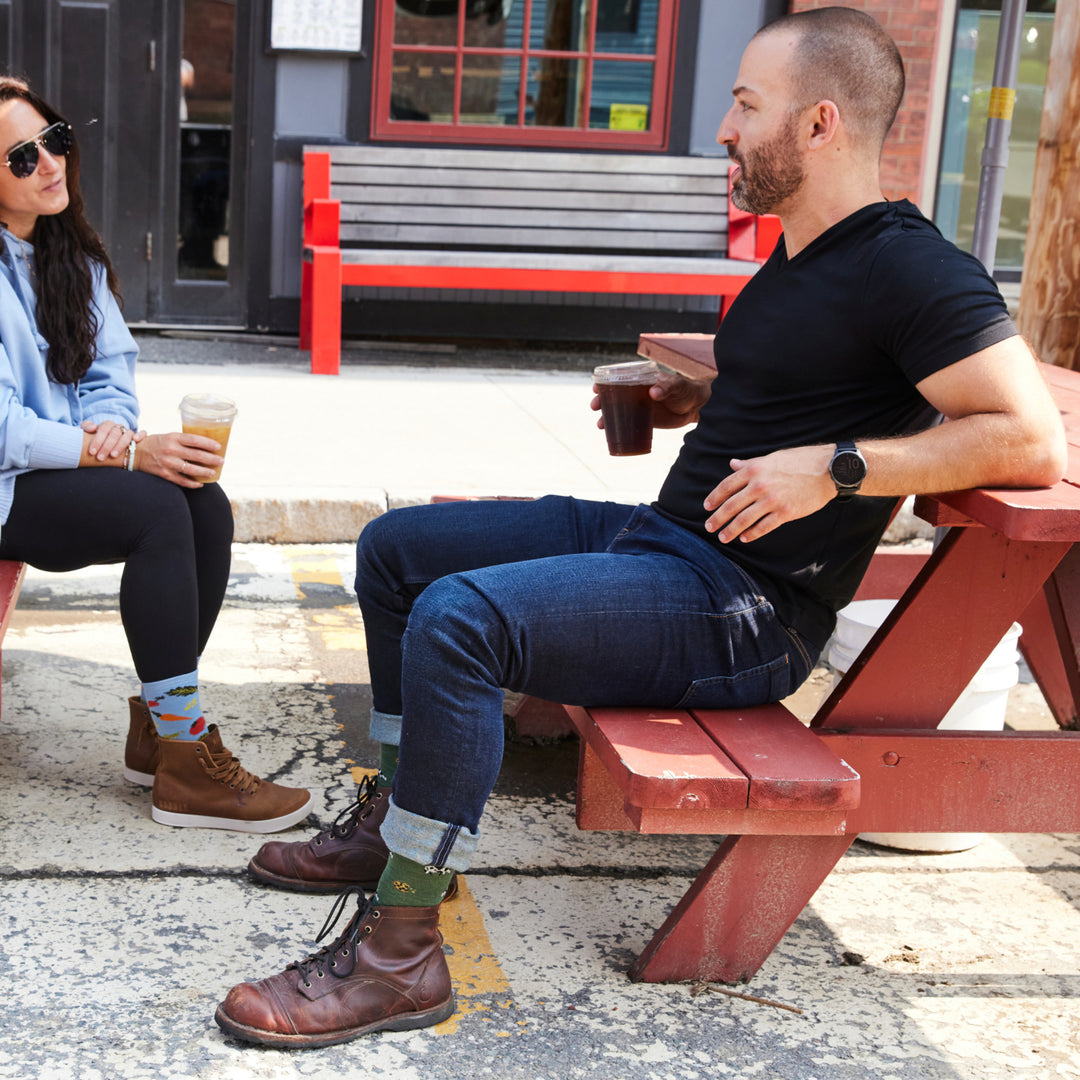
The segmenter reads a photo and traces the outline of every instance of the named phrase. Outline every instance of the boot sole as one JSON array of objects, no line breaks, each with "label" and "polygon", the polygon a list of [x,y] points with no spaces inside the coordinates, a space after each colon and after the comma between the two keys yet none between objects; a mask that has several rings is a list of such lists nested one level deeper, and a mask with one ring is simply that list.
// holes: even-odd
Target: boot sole
[{"label": "boot sole", "polygon": [[374,891],[378,883],[378,879],[366,881],[342,880],[332,880],[321,882],[290,878],[277,875],[258,866],[253,857],[249,862],[248,869],[250,876],[260,883],[300,893],[338,893],[349,886],[357,886],[368,892]]},{"label": "boot sole", "polygon": [[149,788],[152,788],[154,781],[154,774],[141,772],[125,766],[123,769],[123,775],[124,779],[134,784]]},{"label": "boot sole", "polygon": [[298,809],[288,814],[276,818],[259,820],[249,820],[172,812],[162,810],[153,805],[151,811],[151,818],[158,823],[174,827],[191,827],[214,828],[253,833],[273,833],[287,828],[308,817],[314,800],[310,794],[308,800]]},{"label": "boot sole", "polygon": [[319,1048],[340,1044],[377,1031],[403,1031],[419,1029],[435,1025],[449,1018],[456,1010],[455,1000],[453,995],[446,1001],[430,1009],[419,1012],[400,1014],[362,1026],[332,1033],[308,1035],[271,1032],[249,1027],[234,1021],[219,1006],[215,1013],[215,1021],[224,1033],[246,1042],[276,1047],[293,1048]]},{"label": "boot sole", "polygon": [[[335,880],[320,882],[289,878],[277,875],[258,866],[253,856],[248,865],[249,875],[259,883],[300,893],[315,894],[336,894],[349,887],[356,886],[369,893],[374,892],[378,885],[378,879],[366,881],[344,880]],[[458,894],[457,874],[454,874],[442,902],[451,900]]]}]

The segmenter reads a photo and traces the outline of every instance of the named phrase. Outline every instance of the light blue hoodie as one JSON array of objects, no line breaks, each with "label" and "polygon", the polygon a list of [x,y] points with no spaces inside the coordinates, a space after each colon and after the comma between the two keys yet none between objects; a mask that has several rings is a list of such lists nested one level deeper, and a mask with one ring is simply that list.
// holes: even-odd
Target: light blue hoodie
[{"label": "light blue hoodie", "polygon": [[138,350],[106,281],[103,267],[95,264],[93,300],[99,321],[96,343],[96,356],[85,376],[77,384],[59,384],[49,379],[46,366],[48,345],[37,327],[35,295],[29,269],[35,265],[32,245],[20,241],[5,229],[0,229],[0,478],[0,523],[6,522],[11,509],[16,475],[35,469],[77,468],[83,443],[82,422],[112,420],[133,429],[137,427],[138,405],[135,393],[134,368]]}]

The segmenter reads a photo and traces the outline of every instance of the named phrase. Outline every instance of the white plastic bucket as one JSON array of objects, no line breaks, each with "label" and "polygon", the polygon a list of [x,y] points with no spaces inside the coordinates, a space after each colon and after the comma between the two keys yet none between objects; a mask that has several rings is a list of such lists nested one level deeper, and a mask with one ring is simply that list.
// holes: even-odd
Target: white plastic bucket
[{"label": "white plastic bucket", "polygon": [[[1019,676],[1019,653],[1016,647],[1022,628],[1015,622],[990,655],[940,723],[939,729],[968,730],[1003,730],[1005,722],[1009,690],[1017,684]],[[891,611],[896,600],[866,600],[853,602],[838,612],[836,631],[828,653],[828,663],[840,674],[845,673]],[[862,833],[860,839],[872,843],[903,850],[941,853],[968,850],[984,840],[984,834],[959,833]]]}]

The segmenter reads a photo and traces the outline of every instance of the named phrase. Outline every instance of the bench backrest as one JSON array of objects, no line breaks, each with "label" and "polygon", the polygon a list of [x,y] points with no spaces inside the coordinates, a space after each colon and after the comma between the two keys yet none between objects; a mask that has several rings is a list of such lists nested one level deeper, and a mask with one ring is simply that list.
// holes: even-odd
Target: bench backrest
[{"label": "bench backrest", "polygon": [[341,246],[534,250],[638,252],[725,256],[728,248],[727,159],[621,155],[356,146],[305,147],[305,210],[316,199],[329,197],[341,201]]}]

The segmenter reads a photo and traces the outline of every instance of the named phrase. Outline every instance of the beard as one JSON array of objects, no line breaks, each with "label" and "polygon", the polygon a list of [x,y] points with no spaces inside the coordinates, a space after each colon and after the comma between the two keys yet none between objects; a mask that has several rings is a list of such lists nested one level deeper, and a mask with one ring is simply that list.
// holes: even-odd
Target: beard
[{"label": "beard", "polygon": [[791,116],[780,131],[765,143],[742,153],[730,155],[742,169],[731,191],[731,200],[737,208],[757,215],[775,213],[779,206],[796,193],[804,183],[805,175],[796,145],[797,117]]}]

